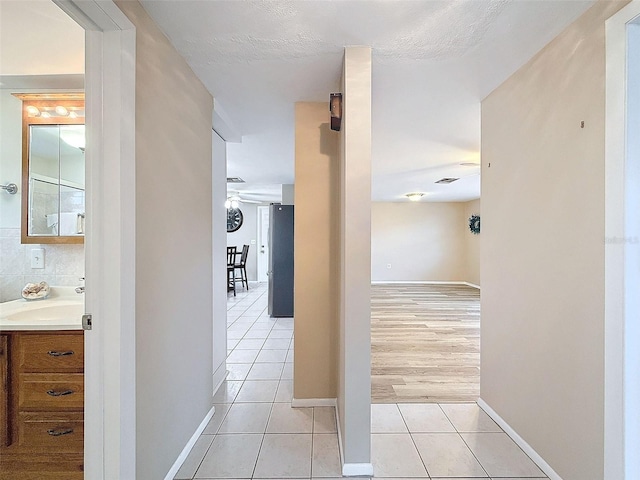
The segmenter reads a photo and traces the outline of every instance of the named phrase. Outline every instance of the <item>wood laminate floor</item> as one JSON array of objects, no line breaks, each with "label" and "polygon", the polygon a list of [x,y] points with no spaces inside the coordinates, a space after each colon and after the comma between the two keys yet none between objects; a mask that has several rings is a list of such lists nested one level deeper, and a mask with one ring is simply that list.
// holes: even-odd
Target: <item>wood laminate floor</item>
[{"label": "wood laminate floor", "polygon": [[372,354],[372,403],[475,402],[479,396],[480,376],[480,290],[465,285],[377,284],[372,286],[372,313],[371,332]]}]

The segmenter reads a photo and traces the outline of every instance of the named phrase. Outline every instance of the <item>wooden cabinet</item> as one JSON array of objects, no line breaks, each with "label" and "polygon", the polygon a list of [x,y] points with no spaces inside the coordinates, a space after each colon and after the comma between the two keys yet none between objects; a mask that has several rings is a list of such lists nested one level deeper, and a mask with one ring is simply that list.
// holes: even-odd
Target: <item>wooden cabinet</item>
[{"label": "wooden cabinet", "polygon": [[8,335],[0,335],[0,448],[7,446],[9,441],[9,379],[8,342]]},{"label": "wooden cabinet", "polygon": [[43,479],[83,479],[84,340],[82,331],[46,332],[8,332],[0,337],[0,347],[5,354],[0,354],[0,380],[5,379],[4,396],[0,397],[1,405],[0,416],[7,418],[0,426],[5,425],[5,431],[0,430],[0,478],[15,480]]}]

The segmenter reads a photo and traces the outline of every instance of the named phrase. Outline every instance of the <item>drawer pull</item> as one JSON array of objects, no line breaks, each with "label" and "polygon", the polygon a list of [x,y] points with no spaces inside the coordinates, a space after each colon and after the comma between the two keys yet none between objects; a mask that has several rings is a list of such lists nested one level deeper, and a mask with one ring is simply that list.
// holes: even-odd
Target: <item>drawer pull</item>
[{"label": "drawer pull", "polygon": [[74,390],[69,389],[67,390],[60,391],[52,390],[48,390],[46,393],[50,396],[54,397],[70,395],[74,393],[75,393]]},{"label": "drawer pull", "polygon": [[59,436],[71,434],[75,431],[71,428],[68,428],[64,429],[51,429],[47,430],[48,435],[57,437],[58,436]]},{"label": "drawer pull", "polygon": [[47,354],[53,357],[69,356],[74,354],[74,351],[68,350],[70,351],[48,351]]}]

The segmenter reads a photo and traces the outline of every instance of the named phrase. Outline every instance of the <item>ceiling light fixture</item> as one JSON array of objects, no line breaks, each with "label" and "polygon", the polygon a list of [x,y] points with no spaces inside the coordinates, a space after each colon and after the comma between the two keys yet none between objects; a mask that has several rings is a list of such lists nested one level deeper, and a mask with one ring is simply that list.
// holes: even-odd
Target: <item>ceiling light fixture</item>
[{"label": "ceiling light fixture", "polygon": [[225,208],[228,209],[235,209],[239,208],[239,201],[235,199],[230,198],[226,198],[228,199],[225,202]]},{"label": "ceiling light fixture", "polygon": [[411,201],[419,201],[424,195],[424,193],[420,192],[411,192],[413,193],[408,193],[404,195]]}]

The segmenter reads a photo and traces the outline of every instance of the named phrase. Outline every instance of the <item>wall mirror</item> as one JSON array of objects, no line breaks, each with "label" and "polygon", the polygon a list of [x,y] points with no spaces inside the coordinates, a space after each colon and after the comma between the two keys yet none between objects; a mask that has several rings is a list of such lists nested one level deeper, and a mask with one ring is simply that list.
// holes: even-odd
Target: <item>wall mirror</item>
[{"label": "wall mirror", "polygon": [[22,243],[84,243],[85,199],[85,115],[83,94],[14,94],[23,101],[22,116],[22,217],[21,235]]}]

